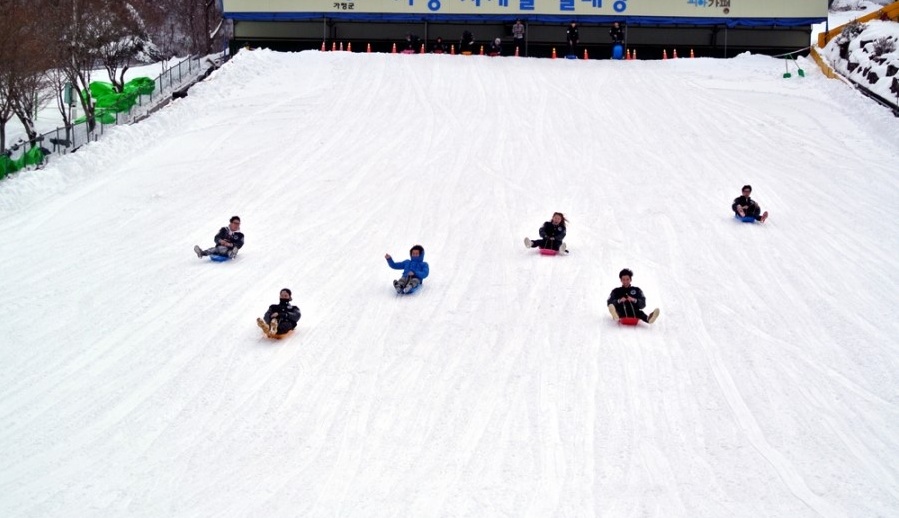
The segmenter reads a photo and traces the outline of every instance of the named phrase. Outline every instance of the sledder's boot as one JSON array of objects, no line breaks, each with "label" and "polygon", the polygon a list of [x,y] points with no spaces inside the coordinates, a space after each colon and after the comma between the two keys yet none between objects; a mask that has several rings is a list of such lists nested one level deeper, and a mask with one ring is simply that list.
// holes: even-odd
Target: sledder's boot
[{"label": "sledder's boot", "polygon": [[401,284],[399,280],[394,280],[393,283],[395,289],[398,294],[403,292],[403,290],[404,286]]},{"label": "sledder's boot", "polygon": [[564,242],[560,244],[559,249],[559,253],[567,253],[567,246]]},{"label": "sledder's boot", "polygon": [[408,282],[402,289],[403,294],[407,294],[413,291],[418,285],[418,284],[412,282]]},{"label": "sledder's boot", "polygon": [[267,336],[268,335],[270,334],[270,330],[269,325],[265,323],[263,319],[257,317],[256,322],[257,324]]},{"label": "sledder's boot", "polygon": [[533,248],[534,246],[532,240],[528,239],[530,238],[525,237],[524,239],[524,243],[527,248]]},{"label": "sledder's boot", "polygon": [[768,217],[768,213],[766,210],[761,216],[759,221],[763,223],[765,222]]},{"label": "sledder's boot", "polygon": [[608,309],[614,321],[618,321],[620,317],[619,316],[615,307],[613,304],[608,304]]},{"label": "sledder's boot", "polygon": [[232,259],[235,258],[238,252],[238,248],[237,247],[233,247],[228,251],[227,256]]},{"label": "sledder's boot", "polygon": [[195,245],[193,249],[196,254],[197,254],[198,258],[202,258],[203,257],[206,255],[204,251],[200,249],[200,247],[196,245]]},{"label": "sledder's boot", "polygon": [[273,318],[270,322],[269,329],[269,334],[272,335],[277,335],[278,327],[278,320],[277,318]]},{"label": "sledder's boot", "polygon": [[661,311],[657,308],[652,311],[648,317],[647,322],[647,323],[652,324],[656,321],[659,316],[660,312]]}]

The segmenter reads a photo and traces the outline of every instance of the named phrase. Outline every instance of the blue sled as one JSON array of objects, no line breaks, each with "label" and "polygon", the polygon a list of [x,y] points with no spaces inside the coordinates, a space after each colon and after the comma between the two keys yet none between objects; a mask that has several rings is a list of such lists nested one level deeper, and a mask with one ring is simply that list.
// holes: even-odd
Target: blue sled
[{"label": "blue sled", "polygon": [[209,257],[211,261],[216,262],[225,262],[231,259],[229,256],[225,255],[210,254]]},{"label": "blue sled", "polygon": [[737,214],[734,214],[735,219],[745,223],[754,223],[757,221],[754,216],[746,216],[742,217]]}]

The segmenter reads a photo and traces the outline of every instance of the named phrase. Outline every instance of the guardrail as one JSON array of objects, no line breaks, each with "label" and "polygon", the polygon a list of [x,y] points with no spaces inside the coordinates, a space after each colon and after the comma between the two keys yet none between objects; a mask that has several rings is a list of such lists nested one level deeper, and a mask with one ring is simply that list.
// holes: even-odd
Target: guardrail
[{"label": "guardrail", "polygon": [[161,105],[170,101],[173,94],[193,82],[215,65],[204,66],[199,56],[191,56],[161,73],[154,81],[154,90],[149,94],[139,96],[130,111],[115,113],[115,120],[111,123],[103,123],[98,118],[94,131],[89,131],[86,123],[77,124],[70,127],[60,127],[52,131],[42,134],[30,141],[19,141],[0,153],[0,180],[9,173],[30,166],[38,166],[47,160],[47,155],[58,154],[63,155],[76,150],[85,144],[100,139],[110,127],[123,124],[129,124],[140,119]]}]

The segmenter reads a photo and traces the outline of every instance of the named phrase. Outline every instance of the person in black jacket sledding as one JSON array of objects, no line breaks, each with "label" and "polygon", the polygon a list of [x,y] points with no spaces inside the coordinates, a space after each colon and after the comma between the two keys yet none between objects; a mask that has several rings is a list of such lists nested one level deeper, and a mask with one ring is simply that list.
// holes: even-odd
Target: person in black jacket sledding
[{"label": "person in black jacket sledding", "polygon": [[205,250],[201,250],[200,247],[195,245],[194,250],[199,258],[210,255],[226,256],[233,259],[237,254],[239,249],[244,245],[244,234],[239,231],[241,221],[238,216],[232,216],[228,227],[222,227],[214,238],[215,246]]},{"label": "person in black jacket sledding", "polygon": [[732,209],[736,214],[742,218],[748,216],[753,217],[756,221],[765,222],[768,216],[768,211],[761,213],[760,207],[756,201],[751,199],[752,186],[745,184],[742,188],[742,195],[734,199]]},{"label": "person in black jacket sledding", "polygon": [[283,335],[296,328],[301,317],[301,313],[299,308],[290,304],[292,297],[292,293],[290,289],[285,288],[280,291],[279,296],[280,300],[278,304],[271,305],[262,318],[257,318],[257,324],[267,336]]},{"label": "person in black jacket sledding", "polygon": [[630,285],[634,273],[630,270],[626,268],[619,273],[619,276],[622,286],[612,290],[608,299],[607,298],[608,309],[613,319],[617,322],[621,316],[630,317],[635,317],[647,323],[651,324],[655,322],[658,317],[660,312],[658,308],[654,309],[648,316],[642,311],[646,304],[642,290],[638,287]]},{"label": "person in black jacket sledding", "polygon": [[550,249],[562,252],[567,252],[567,247],[563,242],[567,232],[567,220],[563,214],[559,212],[555,212],[550,221],[545,222],[539,230],[540,239],[532,240],[526,237],[524,241],[526,247],[531,248],[538,247],[542,249]]},{"label": "person in black jacket sledding", "polygon": [[438,36],[435,42],[432,47],[432,54],[445,54],[448,52],[448,48],[442,37]]},{"label": "person in black jacket sledding", "polygon": [[465,30],[462,35],[459,46],[461,54],[472,54],[475,45],[473,36],[471,32],[467,30]]}]

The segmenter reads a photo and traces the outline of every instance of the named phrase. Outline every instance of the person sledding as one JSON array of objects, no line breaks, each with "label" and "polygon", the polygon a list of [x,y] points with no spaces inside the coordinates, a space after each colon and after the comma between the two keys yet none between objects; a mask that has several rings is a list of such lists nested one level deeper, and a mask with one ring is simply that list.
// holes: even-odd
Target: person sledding
[{"label": "person sledding", "polygon": [[563,241],[567,232],[567,220],[563,214],[559,212],[555,212],[550,221],[545,222],[539,230],[540,239],[532,240],[526,236],[524,242],[525,246],[529,248],[537,247],[543,249],[549,249],[565,253],[567,252],[567,246]]},{"label": "person sledding", "polygon": [[658,308],[654,309],[648,316],[643,311],[646,305],[645,297],[641,289],[631,284],[633,273],[630,269],[625,268],[620,271],[619,276],[622,285],[612,290],[607,300],[607,307],[614,321],[618,321],[623,317],[627,317],[636,318],[650,324],[654,323],[659,316],[660,312]]},{"label": "person sledding", "polygon": [[394,269],[403,271],[402,275],[400,279],[394,280],[393,284],[397,293],[403,293],[407,294],[417,289],[425,278],[429,275],[429,267],[428,263],[424,261],[424,248],[420,245],[414,245],[410,250],[410,259],[399,262],[395,262],[389,253],[384,255],[388,265]]},{"label": "person sledding", "polygon": [[199,258],[211,255],[225,256],[232,259],[237,255],[238,251],[244,244],[244,235],[240,230],[241,219],[237,216],[232,216],[227,227],[222,227],[214,238],[215,246],[205,250],[200,249],[196,244],[193,249]]},{"label": "person sledding", "polygon": [[735,198],[732,205],[732,209],[736,215],[742,218],[750,217],[760,222],[765,222],[768,217],[768,211],[762,212],[758,203],[750,197],[752,190],[751,185],[743,185],[741,196]]},{"label": "person sledding", "polygon": [[257,324],[268,337],[278,337],[286,334],[296,328],[301,316],[300,308],[291,304],[292,298],[292,293],[290,289],[284,287],[279,294],[279,303],[271,305],[262,318],[257,318]]}]

